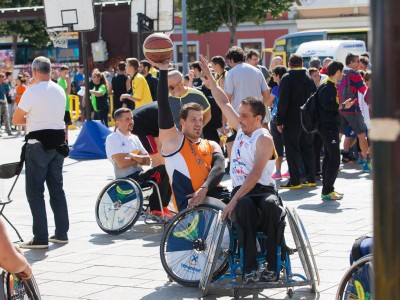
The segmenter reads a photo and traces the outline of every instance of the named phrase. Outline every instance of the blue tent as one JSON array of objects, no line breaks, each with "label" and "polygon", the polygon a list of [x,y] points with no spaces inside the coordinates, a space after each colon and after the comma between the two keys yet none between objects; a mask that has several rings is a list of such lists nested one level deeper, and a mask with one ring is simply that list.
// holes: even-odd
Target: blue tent
[{"label": "blue tent", "polygon": [[106,158],[105,144],[106,138],[111,132],[108,128],[98,121],[86,121],[83,125],[80,133],[77,139],[70,152],[69,157],[75,159],[102,159]]}]

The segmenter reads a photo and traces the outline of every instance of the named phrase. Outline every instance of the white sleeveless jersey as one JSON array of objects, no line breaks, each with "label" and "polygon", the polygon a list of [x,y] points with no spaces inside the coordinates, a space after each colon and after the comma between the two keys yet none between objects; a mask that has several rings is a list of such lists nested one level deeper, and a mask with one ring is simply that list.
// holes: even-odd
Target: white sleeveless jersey
[{"label": "white sleeveless jersey", "polygon": [[[233,144],[231,155],[230,174],[232,182],[232,187],[234,188],[243,184],[248,175],[253,168],[256,149],[256,142],[261,135],[268,133],[268,130],[263,128],[258,129],[253,132],[251,137],[244,134],[240,128],[237,133],[236,139]],[[258,182],[260,184],[267,186],[275,186],[275,181],[272,177],[274,171],[276,156],[275,150],[274,148],[273,157],[267,163]]]}]

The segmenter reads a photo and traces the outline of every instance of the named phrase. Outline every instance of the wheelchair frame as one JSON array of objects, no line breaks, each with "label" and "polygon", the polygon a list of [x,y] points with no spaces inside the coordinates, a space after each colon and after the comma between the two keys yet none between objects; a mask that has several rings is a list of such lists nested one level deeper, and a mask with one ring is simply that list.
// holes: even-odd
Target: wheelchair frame
[{"label": "wheelchair frame", "polygon": [[23,282],[19,281],[16,275],[10,273],[4,270],[0,273],[0,300],[15,299],[41,300],[41,297],[39,289],[33,274],[31,278]]},{"label": "wheelchair frame", "polygon": [[[165,224],[168,220],[164,215],[162,209],[162,217],[157,217],[150,214],[149,207],[148,196],[144,197],[143,193],[148,191],[152,188],[156,189],[160,206],[163,207],[160,192],[157,184],[153,180],[148,180],[140,184],[130,178],[116,179],[109,183],[103,188],[98,197],[96,202],[95,209],[96,222],[103,231],[109,234],[121,234],[132,228],[140,216],[144,216],[144,220],[145,224],[153,224],[158,225]],[[125,186],[125,191],[120,187]]]},{"label": "wheelchair frame", "polygon": [[[209,288],[226,289],[233,290],[235,299],[239,299],[239,289],[253,289],[286,288],[290,299],[293,295],[293,287],[310,285],[312,292],[316,292],[316,285],[319,281],[319,275],[309,240],[303,224],[294,209],[285,209],[295,245],[295,250],[289,249],[286,245],[283,232],[286,224],[284,219],[279,225],[277,260],[278,272],[280,280],[273,282],[242,284],[239,274],[243,267],[243,249],[238,253],[237,233],[232,230],[230,226],[221,220],[221,207],[204,204],[192,209],[184,210],[175,216],[168,225],[163,234],[160,244],[160,255],[162,264],[170,279],[182,285],[190,287],[199,286],[203,291],[203,296],[207,295]],[[210,232],[206,233],[206,229],[196,231],[193,224],[198,227],[200,223],[194,221],[196,214],[203,214],[207,210],[213,213],[213,217],[204,218],[213,225],[208,225]],[[300,261],[305,274],[293,273],[289,255],[294,253],[298,251]],[[205,262],[199,262],[196,266],[201,275],[198,281],[195,273],[187,269],[193,255],[206,257]],[[229,231],[229,248],[221,249],[225,233]],[[171,237],[177,231],[187,233],[180,241]],[[262,264],[265,260],[266,252],[258,254],[257,261]],[[265,233],[257,232],[257,238],[261,239],[266,238]],[[181,264],[185,264],[185,270],[180,270]],[[204,239],[203,247],[198,246]],[[280,258],[284,250],[284,258]],[[217,265],[218,260],[223,262]],[[175,250],[178,255],[173,255]]]}]

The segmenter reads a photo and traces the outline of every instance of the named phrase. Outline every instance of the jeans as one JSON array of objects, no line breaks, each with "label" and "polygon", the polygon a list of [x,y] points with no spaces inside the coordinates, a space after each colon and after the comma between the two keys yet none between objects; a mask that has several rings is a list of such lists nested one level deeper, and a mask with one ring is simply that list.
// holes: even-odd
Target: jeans
[{"label": "jeans", "polygon": [[64,157],[54,149],[45,151],[41,143],[31,144],[27,143],[25,160],[26,172],[26,193],[33,219],[33,238],[35,241],[48,242],[48,229],[45,202],[44,199],[44,183],[46,183],[50,197],[50,205],[54,215],[55,227],[55,235],[59,238],[68,238],[67,233],[69,229],[69,223],[67,203],[63,187],[63,177],[62,172]]},{"label": "jeans", "polygon": [[9,119],[8,104],[6,101],[2,101],[1,103],[0,101],[0,116],[2,119],[4,123],[6,132],[9,133],[11,133],[10,121]]}]

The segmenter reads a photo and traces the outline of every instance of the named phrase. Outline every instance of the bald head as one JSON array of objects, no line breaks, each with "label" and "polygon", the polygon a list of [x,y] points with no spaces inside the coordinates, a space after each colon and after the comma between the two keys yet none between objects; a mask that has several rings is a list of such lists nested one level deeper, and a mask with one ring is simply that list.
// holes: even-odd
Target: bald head
[{"label": "bald head", "polygon": [[178,82],[178,81],[182,80],[183,76],[180,72],[176,70],[171,70],[173,71],[168,72],[168,81]]},{"label": "bald head", "polygon": [[186,87],[184,87],[183,82],[183,74],[176,70],[173,70],[168,72],[168,86],[170,94],[175,97],[179,97],[185,94],[187,91]]},{"label": "bald head", "polygon": [[283,59],[279,56],[277,56],[272,59],[270,69],[272,70],[277,66],[283,65]]},{"label": "bald head", "polygon": [[324,59],[323,62],[323,68],[328,68],[326,67],[330,64],[329,63],[333,61],[333,59],[328,57]]}]

